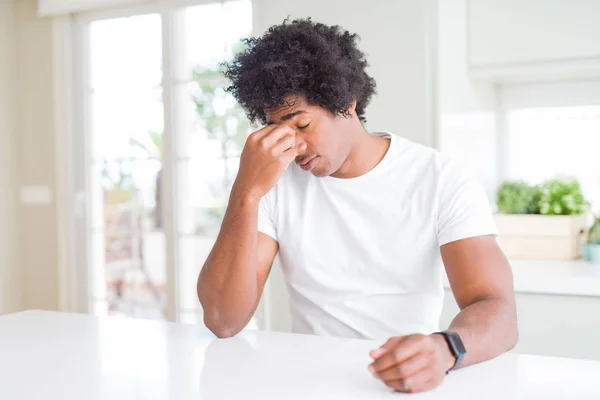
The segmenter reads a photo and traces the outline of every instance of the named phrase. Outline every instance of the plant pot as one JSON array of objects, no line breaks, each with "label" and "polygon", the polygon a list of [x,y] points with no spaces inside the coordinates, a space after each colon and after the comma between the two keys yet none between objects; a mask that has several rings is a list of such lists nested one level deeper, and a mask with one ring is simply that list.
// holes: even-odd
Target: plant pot
[{"label": "plant pot", "polygon": [[527,215],[507,214],[496,214],[495,219],[499,234],[498,242],[507,257],[511,259],[563,260],[571,260],[581,257],[581,248],[580,244],[583,231],[587,225],[587,215],[562,216]]},{"label": "plant pot", "polygon": [[582,252],[584,260],[592,263],[599,264],[600,264],[600,244],[584,244],[580,247],[582,247]]}]

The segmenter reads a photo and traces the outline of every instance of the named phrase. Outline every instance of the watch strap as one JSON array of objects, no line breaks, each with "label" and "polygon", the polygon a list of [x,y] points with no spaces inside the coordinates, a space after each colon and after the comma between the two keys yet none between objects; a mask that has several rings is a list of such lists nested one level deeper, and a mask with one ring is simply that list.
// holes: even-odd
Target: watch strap
[{"label": "watch strap", "polygon": [[440,331],[439,334],[443,335],[447,343],[450,350],[455,358],[455,362],[452,368],[445,372],[448,373],[453,370],[457,369],[461,363],[466,353],[466,350],[459,335],[457,333],[449,331]]}]

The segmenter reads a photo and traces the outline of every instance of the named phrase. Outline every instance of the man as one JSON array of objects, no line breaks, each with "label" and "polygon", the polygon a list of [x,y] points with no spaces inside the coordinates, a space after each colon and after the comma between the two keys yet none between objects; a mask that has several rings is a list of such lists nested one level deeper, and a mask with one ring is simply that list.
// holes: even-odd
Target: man
[{"label": "man", "polygon": [[[228,65],[225,74],[233,83],[228,89],[247,112],[250,119],[267,125],[249,136],[242,154],[239,171],[219,235],[198,279],[198,295],[204,310],[206,326],[221,338],[235,335],[249,322],[257,306],[275,256],[279,252],[290,295],[294,332],[374,339],[389,339],[382,347],[371,352],[370,371],[392,389],[415,393],[436,387],[449,370],[487,360],[513,348],[518,338],[511,268],[495,241],[496,231],[487,199],[480,185],[462,169],[436,151],[388,133],[368,133],[363,125],[365,110],[375,90],[375,81],[364,72],[367,65],[364,54],[357,48],[357,36],[334,26],[328,26],[308,20],[293,20],[271,28],[263,37],[247,40],[248,47]],[[446,332],[438,333],[443,297],[442,264],[445,268],[456,300],[461,310]]]}]

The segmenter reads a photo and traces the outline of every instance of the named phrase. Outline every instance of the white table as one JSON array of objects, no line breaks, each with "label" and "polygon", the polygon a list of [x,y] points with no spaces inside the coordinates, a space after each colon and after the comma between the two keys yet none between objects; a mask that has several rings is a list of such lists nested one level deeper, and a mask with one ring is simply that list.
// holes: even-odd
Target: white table
[{"label": "white table", "polygon": [[[203,327],[150,321],[113,318],[97,318],[88,316],[34,311],[0,317],[0,398],[14,400],[164,399],[225,400],[304,399],[397,399],[407,395],[392,392],[371,376],[367,369],[369,361],[368,351],[378,346],[376,342],[263,332],[246,331],[232,339],[218,340]],[[505,354],[497,359],[450,373],[440,387],[429,393],[408,396],[417,399],[600,399],[600,362],[510,354]]]}]

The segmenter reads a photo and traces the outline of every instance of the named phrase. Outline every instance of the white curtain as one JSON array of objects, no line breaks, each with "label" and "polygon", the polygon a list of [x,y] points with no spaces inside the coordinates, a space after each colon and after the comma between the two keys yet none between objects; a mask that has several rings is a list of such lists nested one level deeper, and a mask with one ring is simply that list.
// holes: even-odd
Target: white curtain
[{"label": "white curtain", "polygon": [[78,12],[95,10],[114,7],[119,7],[153,1],[151,0],[38,0],[38,12],[40,16],[52,16],[61,15]]}]

